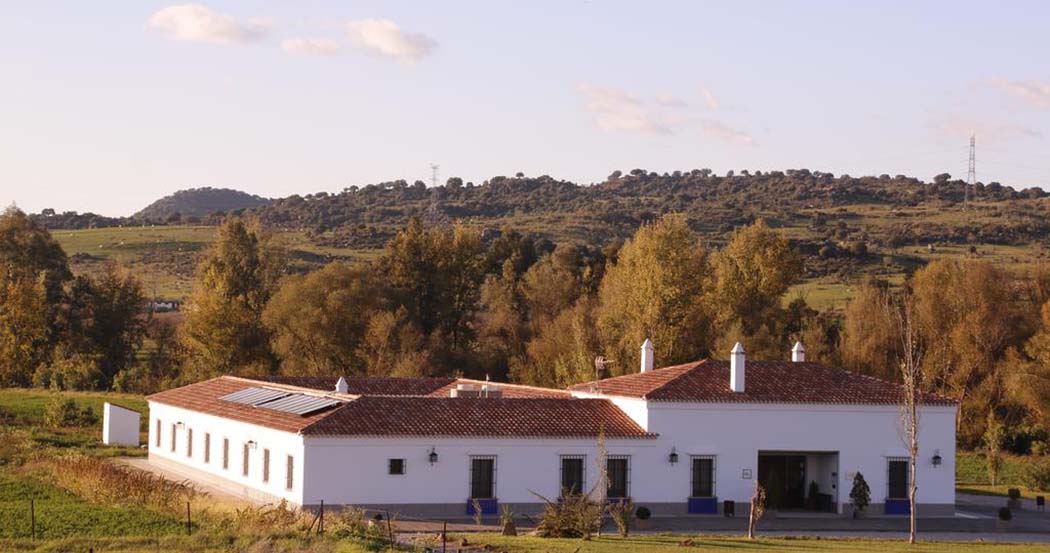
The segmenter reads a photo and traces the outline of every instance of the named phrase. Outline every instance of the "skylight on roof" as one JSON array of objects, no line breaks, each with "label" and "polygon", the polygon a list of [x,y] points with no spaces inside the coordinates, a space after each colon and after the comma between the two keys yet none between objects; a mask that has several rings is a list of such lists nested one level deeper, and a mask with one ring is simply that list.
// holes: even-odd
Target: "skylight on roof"
[{"label": "skylight on roof", "polygon": [[332,407],[341,403],[340,401],[328,398],[267,388],[251,387],[220,397],[220,400],[281,412],[304,416]]}]

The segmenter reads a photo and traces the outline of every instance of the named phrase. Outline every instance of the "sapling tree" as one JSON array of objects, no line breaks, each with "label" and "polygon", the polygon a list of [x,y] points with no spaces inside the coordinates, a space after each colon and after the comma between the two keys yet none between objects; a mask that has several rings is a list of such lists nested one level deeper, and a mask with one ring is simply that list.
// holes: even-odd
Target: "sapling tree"
[{"label": "sapling tree", "polygon": [[863,476],[859,471],[854,476],[849,497],[854,508],[855,516],[863,513],[870,504],[870,488]]},{"label": "sapling tree", "polygon": [[919,447],[919,410],[923,380],[922,353],[909,304],[905,303],[895,307],[898,324],[898,333],[901,341],[900,362],[902,387],[899,407],[900,411],[901,437],[908,453],[909,542],[915,544],[917,534],[916,517],[917,466]]},{"label": "sapling tree", "polygon": [[758,523],[764,513],[766,498],[766,493],[764,488],[756,478],[755,485],[755,490],[751,501],[748,525],[748,539],[754,539],[754,533]]}]

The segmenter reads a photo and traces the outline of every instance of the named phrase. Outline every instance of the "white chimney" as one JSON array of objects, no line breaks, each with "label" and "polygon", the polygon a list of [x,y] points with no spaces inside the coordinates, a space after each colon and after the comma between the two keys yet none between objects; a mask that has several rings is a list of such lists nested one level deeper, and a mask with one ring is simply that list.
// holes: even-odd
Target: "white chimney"
[{"label": "white chimney", "polygon": [[730,368],[730,387],[732,391],[737,393],[744,392],[745,388],[745,350],[741,343],[737,342],[731,351]]},{"label": "white chimney", "polygon": [[348,394],[348,384],[344,377],[340,376],[335,386],[335,392],[342,394]]},{"label": "white chimney", "polygon": [[803,345],[799,340],[794,345],[791,351],[792,357],[791,355],[792,362],[805,362],[805,349]]},{"label": "white chimney", "polygon": [[641,346],[641,356],[640,371],[642,373],[653,370],[654,366],[654,346],[650,339],[647,338]]}]

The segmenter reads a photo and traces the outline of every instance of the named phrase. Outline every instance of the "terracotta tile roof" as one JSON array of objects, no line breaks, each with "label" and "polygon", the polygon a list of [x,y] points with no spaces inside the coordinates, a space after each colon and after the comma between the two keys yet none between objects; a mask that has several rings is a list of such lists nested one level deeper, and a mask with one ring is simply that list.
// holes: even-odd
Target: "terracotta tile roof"
[{"label": "terracotta tile roof", "polygon": [[[451,390],[459,384],[470,384],[478,387],[485,384],[499,388],[504,398],[541,398],[566,397],[571,395],[565,390],[553,389],[498,382],[490,382],[461,378],[403,378],[381,377],[352,377],[346,379],[348,384],[348,393],[354,395],[385,396],[423,396],[448,397]],[[259,378],[260,381],[289,385],[325,391],[334,391],[338,377],[287,377],[275,376]]]},{"label": "terracotta tile roof", "polygon": [[[432,378],[352,377],[346,379],[348,386],[348,393],[354,395],[413,396],[425,396],[454,384],[457,379],[451,378]],[[283,377],[275,376],[259,378],[261,381],[277,383],[325,391],[334,391],[338,377]]]},{"label": "terracotta tile roof", "polygon": [[[898,404],[902,388],[898,384],[855,373],[806,362],[766,361],[747,361],[745,392],[735,393],[730,390],[730,364],[726,361],[701,361],[575,385],[569,389],[582,392],[596,391],[606,395],[637,397],[655,401],[753,403],[863,404],[890,405]],[[924,394],[923,403],[927,405],[955,405],[954,400],[935,394]]]},{"label": "terracotta tile roof", "polygon": [[451,390],[459,384],[468,384],[477,387],[487,384],[498,389],[503,398],[554,398],[571,397],[571,393],[566,390],[545,388],[525,385],[496,382],[489,382],[463,378],[459,378],[428,395],[435,397],[449,397]]},{"label": "terracotta tile roof", "polygon": [[470,398],[363,396],[342,406],[303,430],[303,435],[320,436],[404,436],[558,438],[595,438],[603,427],[608,438],[648,438],[656,436],[649,434],[612,403],[605,399],[539,398]]},{"label": "terracotta tile roof", "polygon": [[332,410],[318,412],[308,416],[303,416],[259,408],[248,405],[219,400],[220,397],[248,388],[258,386],[260,382],[229,376],[224,376],[146,396],[149,401],[186,409],[279,430],[290,432],[296,432],[332,413]]}]

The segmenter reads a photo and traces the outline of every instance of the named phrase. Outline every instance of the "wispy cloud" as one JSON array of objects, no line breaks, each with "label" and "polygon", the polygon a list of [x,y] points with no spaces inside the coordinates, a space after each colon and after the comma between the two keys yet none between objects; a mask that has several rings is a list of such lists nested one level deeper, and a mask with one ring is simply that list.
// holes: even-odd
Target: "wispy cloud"
[{"label": "wispy cloud", "polygon": [[716,97],[710,89],[701,85],[699,88],[699,93],[704,104],[707,108],[715,110],[720,108],[720,103]]},{"label": "wispy cloud", "polygon": [[320,38],[321,39],[295,38],[283,40],[281,44],[282,49],[292,52],[314,55],[330,56],[338,53],[340,46],[336,40]]},{"label": "wispy cloud", "polygon": [[657,104],[664,107],[677,108],[681,108],[688,107],[688,103],[684,99],[668,94],[663,94],[656,96],[655,100]]},{"label": "wispy cloud", "polygon": [[347,33],[352,43],[367,52],[408,64],[414,63],[431,54],[437,47],[437,42],[432,38],[422,33],[405,31],[392,21],[388,20],[367,19],[349,21],[346,25]]},{"label": "wispy cloud", "polygon": [[148,26],[176,40],[203,42],[226,45],[233,44],[242,44],[257,41],[266,37],[269,32],[268,24],[260,19],[249,19],[239,21],[230,16],[218,13],[208,7],[198,4],[185,4],[166,7],[153,14],[148,21]]},{"label": "wispy cloud", "polygon": [[746,132],[732,128],[722,122],[709,119],[705,119],[700,121],[699,127],[702,134],[727,142],[743,145],[754,145],[755,143],[752,135]]},{"label": "wispy cloud", "polygon": [[931,127],[946,135],[961,138],[977,135],[982,142],[999,142],[1022,138],[1038,138],[1043,135],[1039,130],[1017,124],[983,120],[954,115],[933,118],[931,122]]},{"label": "wispy cloud", "polygon": [[576,89],[584,96],[586,101],[585,108],[595,116],[595,122],[602,130],[666,134],[670,133],[671,129],[665,120],[646,110],[642,102],[635,96],[620,89],[583,84],[579,84]]},{"label": "wispy cloud", "polygon": [[1039,108],[1050,108],[1050,83],[1039,82],[1035,81],[1013,81],[1002,79],[990,80],[990,84],[1014,96],[1022,99]]}]

